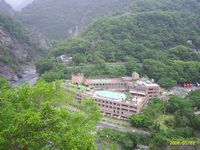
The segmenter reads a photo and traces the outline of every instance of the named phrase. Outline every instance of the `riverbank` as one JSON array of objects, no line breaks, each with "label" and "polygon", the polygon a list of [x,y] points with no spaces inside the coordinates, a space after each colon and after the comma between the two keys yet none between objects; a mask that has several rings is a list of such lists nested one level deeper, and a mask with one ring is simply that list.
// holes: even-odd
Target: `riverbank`
[{"label": "riverbank", "polygon": [[38,74],[36,72],[36,67],[34,65],[30,65],[28,66],[23,66],[24,70],[24,72],[21,79],[18,80],[12,83],[13,86],[16,87],[24,84],[27,83],[31,85],[33,85],[37,82],[38,78]]}]

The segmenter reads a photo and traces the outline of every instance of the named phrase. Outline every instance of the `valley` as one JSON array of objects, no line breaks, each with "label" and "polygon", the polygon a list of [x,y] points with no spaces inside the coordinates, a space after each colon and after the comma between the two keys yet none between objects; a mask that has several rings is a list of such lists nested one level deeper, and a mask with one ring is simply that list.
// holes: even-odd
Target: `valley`
[{"label": "valley", "polygon": [[199,149],[200,137],[200,86],[200,2],[196,0],[102,0],[22,0],[18,1],[6,0],[0,0],[0,137],[0,149],[13,150],[43,149],[62,150],[135,150],[139,149],[150,150],[172,150]]}]

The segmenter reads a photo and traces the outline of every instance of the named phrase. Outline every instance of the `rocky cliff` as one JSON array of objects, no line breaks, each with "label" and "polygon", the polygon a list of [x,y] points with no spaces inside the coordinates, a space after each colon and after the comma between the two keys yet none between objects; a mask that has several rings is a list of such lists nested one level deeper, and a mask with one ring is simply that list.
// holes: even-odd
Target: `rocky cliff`
[{"label": "rocky cliff", "polygon": [[15,81],[22,77],[24,72],[24,69],[27,68],[27,65],[30,65],[36,60],[41,49],[36,46],[33,43],[30,39],[26,31],[17,23],[7,16],[3,14],[0,14],[0,76],[4,76],[5,77],[9,80],[11,81]]},{"label": "rocky cliff", "polygon": [[4,13],[12,16],[13,14],[14,16],[14,11],[12,7],[7,3],[6,2],[5,0],[0,0],[0,11]]}]

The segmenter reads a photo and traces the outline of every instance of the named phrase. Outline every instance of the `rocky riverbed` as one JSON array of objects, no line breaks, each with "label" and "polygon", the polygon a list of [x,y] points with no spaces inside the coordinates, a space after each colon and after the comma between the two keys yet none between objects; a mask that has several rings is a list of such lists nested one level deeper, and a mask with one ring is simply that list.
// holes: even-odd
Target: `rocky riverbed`
[{"label": "rocky riverbed", "polygon": [[16,87],[21,85],[25,83],[27,83],[31,85],[35,84],[36,83],[38,78],[38,74],[36,72],[36,67],[33,65],[27,65],[29,66],[24,66],[22,67],[24,71],[23,70],[22,78],[19,79],[13,82],[13,86]]}]

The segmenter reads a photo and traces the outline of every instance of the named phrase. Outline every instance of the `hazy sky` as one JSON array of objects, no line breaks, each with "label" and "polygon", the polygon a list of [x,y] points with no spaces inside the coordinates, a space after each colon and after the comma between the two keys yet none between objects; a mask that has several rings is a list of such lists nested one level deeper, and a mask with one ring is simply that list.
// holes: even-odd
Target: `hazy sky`
[{"label": "hazy sky", "polygon": [[13,6],[15,6],[19,5],[23,3],[23,0],[6,0],[6,2],[7,2]]}]

